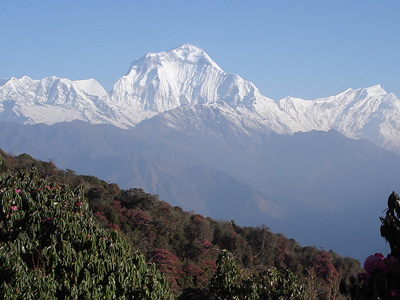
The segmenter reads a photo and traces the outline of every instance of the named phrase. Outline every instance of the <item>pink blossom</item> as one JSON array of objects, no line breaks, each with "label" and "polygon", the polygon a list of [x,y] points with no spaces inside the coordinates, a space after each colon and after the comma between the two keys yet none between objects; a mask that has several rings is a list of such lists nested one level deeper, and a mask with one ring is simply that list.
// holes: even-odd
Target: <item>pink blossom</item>
[{"label": "pink blossom", "polygon": [[14,211],[18,210],[18,207],[16,206],[10,206],[10,208],[13,212]]},{"label": "pink blossom", "polygon": [[42,218],[41,223],[44,223],[48,221],[53,221],[53,218],[45,218],[47,219],[43,219]]},{"label": "pink blossom", "polygon": [[400,291],[396,288],[389,291],[391,297],[393,297],[395,299],[400,299]]},{"label": "pink blossom", "polygon": [[16,194],[21,193],[21,189],[16,189],[15,192],[18,193]]},{"label": "pink blossom", "polygon": [[368,275],[370,275],[375,271],[377,271],[388,272],[388,268],[386,264],[385,265],[385,260],[382,254],[380,253],[375,253],[374,255],[370,255],[365,261],[364,265],[364,269]]},{"label": "pink blossom", "polygon": [[82,204],[82,202],[78,202],[77,201],[76,206],[81,206]]},{"label": "pink blossom", "polygon": [[207,247],[212,246],[212,243],[210,242],[206,239],[203,241],[203,247]]}]

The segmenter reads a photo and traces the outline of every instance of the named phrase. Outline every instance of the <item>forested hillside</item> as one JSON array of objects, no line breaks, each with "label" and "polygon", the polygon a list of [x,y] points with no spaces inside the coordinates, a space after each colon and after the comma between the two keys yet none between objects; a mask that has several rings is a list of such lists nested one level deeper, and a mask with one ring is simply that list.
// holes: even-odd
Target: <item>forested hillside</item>
[{"label": "forested hillside", "polygon": [[[0,172],[8,171],[12,173],[35,168],[38,177],[46,180],[50,187],[68,185],[72,190],[82,186],[85,200],[98,226],[116,232],[129,242],[131,250],[140,250],[145,256],[148,263],[154,263],[164,276],[176,298],[183,299],[220,299],[229,298],[228,294],[235,295],[241,300],[246,292],[259,288],[258,297],[269,299],[282,294],[285,289],[298,292],[297,300],[307,294],[307,299],[341,299],[339,295],[339,286],[341,281],[348,283],[349,277],[361,271],[359,262],[351,258],[343,258],[333,252],[313,247],[300,247],[295,240],[286,238],[283,234],[274,234],[265,224],[258,227],[242,227],[233,220],[216,220],[191,212],[184,211],[179,207],[174,207],[139,188],[123,190],[113,183],[108,183],[93,176],[77,175],[73,170],[60,170],[51,162],[40,162],[27,155],[11,156],[1,151],[2,162]],[[262,292],[266,279],[275,282],[274,289]]]}]

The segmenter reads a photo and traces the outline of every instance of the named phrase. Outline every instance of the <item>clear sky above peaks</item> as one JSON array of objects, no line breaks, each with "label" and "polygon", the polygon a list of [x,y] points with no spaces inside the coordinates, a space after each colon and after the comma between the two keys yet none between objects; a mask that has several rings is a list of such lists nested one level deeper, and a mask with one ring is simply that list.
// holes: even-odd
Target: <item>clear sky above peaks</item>
[{"label": "clear sky above peaks", "polygon": [[91,0],[83,1],[40,1],[1,0],[0,5],[0,78],[28,76],[37,79],[52,75],[74,80],[79,79],[95,78],[109,91],[117,79],[126,74],[131,62],[149,52],[167,51],[184,43],[190,43],[203,49],[225,72],[238,74],[245,79],[253,82],[265,96],[276,100],[289,96],[311,99],[333,95],[350,88],[354,89],[380,84],[388,92],[393,92],[400,98],[400,1],[340,0],[331,1],[319,0],[229,1],[225,0],[213,1],[155,1],[149,0],[127,1]]}]

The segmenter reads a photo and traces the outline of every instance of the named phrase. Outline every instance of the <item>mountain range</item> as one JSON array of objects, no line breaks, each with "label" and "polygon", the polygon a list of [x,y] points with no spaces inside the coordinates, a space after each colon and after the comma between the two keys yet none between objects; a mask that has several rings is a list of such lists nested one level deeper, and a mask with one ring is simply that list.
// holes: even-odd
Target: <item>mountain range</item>
[{"label": "mountain range", "polygon": [[233,219],[242,225],[269,225],[273,231],[280,231],[306,245],[317,245],[361,259],[374,252],[388,249],[379,237],[379,217],[386,205],[385,198],[398,187],[400,175],[400,101],[395,95],[384,91],[379,85],[354,90],[349,89],[335,96],[311,100],[289,97],[276,101],[261,94],[254,84],[234,74],[226,74],[202,49],[185,44],[168,52],[150,53],[132,63],[126,75],[117,81],[108,94],[95,79],[74,81],[53,77],[35,80],[25,76],[20,79],[13,78],[0,81],[0,148],[13,153],[26,152],[40,159],[53,160],[59,167],[72,169],[79,173],[95,175],[118,184],[124,188],[141,187],[149,192],[159,194],[161,199],[215,218]]},{"label": "mountain range", "polygon": [[382,147],[400,153],[400,101],[394,94],[388,93],[379,85],[355,90],[349,89],[337,95],[313,100],[306,100],[290,97],[275,101],[262,95],[254,84],[235,74],[227,74],[202,50],[189,44],[185,44],[168,52],[150,53],[132,63],[128,73],[117,81],[109,94],[95,79],[73,81],[52,76],[39,80],[34,80],[28,77],[6,79],[0,80],[0,119],[27,124],[69,122],[75,120],[80,120],[95,124],[110,124],[123,128],[133,127],[142,121],[160,113],[173,110],[182,106],[215,105],[230,109],[228,113],[236,122],[260,128],[282,134],[290,134],[315,130],[326,131],[334,129],[351,138],[364,138]]}]

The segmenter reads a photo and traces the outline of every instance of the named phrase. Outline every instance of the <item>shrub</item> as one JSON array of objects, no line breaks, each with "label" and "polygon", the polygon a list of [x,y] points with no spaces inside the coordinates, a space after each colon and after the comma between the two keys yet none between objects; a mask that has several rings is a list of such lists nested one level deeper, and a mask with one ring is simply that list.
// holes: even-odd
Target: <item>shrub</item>
[{"label": "shrub", "polygon": [[95,222],[84,197],[82,188],[73,190],[67,185],[50,184],[38,177],[36,171],[22,171],[15,175],[6,172],[0,175],[0,299],[172,299],[172,295],[167,284],[154,265],[146,263],[143,254],[133,251],[124,239],[115,231],[111,232],[100,228]]}]

